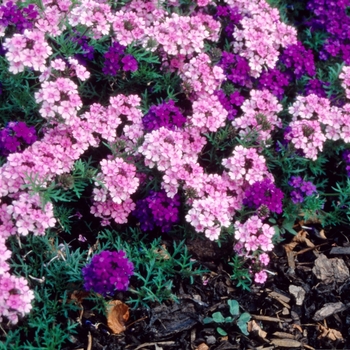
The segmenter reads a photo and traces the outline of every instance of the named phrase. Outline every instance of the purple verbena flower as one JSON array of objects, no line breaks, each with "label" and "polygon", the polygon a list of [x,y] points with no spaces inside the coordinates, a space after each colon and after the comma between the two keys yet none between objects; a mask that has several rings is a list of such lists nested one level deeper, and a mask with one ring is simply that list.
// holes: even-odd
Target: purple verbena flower
[{"label": "purple verbena flower", "polygon": [[123,251],[110,251],[106,250],[94,256],[89,264],[85,266],[82,270],[84,281],[84,289],[91,292],[91,290],[104,296],[115,293],[115,291],[127,291],[129,284],[129,278],[133,275],[134,267],[133,263],[126,257],[126,253]]},{"label": "purple verbena flower", "polygon": [[121,61],[123,64],[123,70],[126,71],[130,71],[135,72],[138,68],[138,64],[135,58],[131,55],[127,55],[123,57]]},{"label": "purple verbena flower", "polygon": [[265,179],[262,181],[258,181],[249,187],[245,192],[245,197],[243,201],[244,205],[257,209],[265,205],[271,212],[280,213],[282,212],[282,202],[284,195],[282,191],[274,185],[270,179]]}]

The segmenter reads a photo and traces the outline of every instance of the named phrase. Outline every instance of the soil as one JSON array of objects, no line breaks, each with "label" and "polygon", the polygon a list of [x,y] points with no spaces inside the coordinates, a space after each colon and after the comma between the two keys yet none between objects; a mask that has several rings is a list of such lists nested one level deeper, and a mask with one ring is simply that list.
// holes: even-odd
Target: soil
[{"label": "soil", "polygon": [[[283,242],[277,245],[272,253],[268,280],[264,285],[252,285],[250,292],[237,287],[236,282],[231,280],[229,269],[222,264],[222,254],[215,243],[202,240],[187,242],[191,255],[209,271],[204,278],[197,277],[192,284],[186,280],[177,281],[175,293],[179,302],[168,301],[160,305],[156,304],[148,309],[144,308],[125,310],[113,316],[121,328],[120,334],[114,334],[107,320],[93,315],[82,300],[82,311],[79,320],[78,334],[72,339],[73,343],[68,349],[108,350],[131,349],[158,350],[182,349],[187,350],[266,349],[350,349],[350,316],[348,312],[350,305],[350,280],[349,276],[350,254],[349,229],[345,227],[329,228],[323,230],[315,224],[301,223],[296,229],[299,234],[286,236]],[[206,317],[210,317],[216,312],[220,312],[225,318],[230,316],[228,300],[237,300],[240,306],[240,313],[247,312],[251,317],[247,325],[246,336],[238,326],[237,317],[231,322],[218,324],[202,322]],[[217,327],[221,327],[224,332],[219,333]]]}]

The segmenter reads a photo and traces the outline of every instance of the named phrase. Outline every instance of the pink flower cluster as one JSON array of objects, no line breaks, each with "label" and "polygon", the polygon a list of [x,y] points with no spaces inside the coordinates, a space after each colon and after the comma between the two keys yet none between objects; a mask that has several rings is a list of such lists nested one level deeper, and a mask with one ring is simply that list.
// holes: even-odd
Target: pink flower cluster
[{"label": "pink flower cluster", "polygon": [[214,91],[219,89],[221,84],[225,79],[222,68],[217,66],[211,67],[211,61],[208,55],[204,53],[202,53],[197,56],[193,58],[187,63],[184,64],[179,72],[180,77],[183,79],[183,85],[186,91],[190,93],[194,93],[196,96],[201,95],[205,96],[212,95]]},{"label": "pink flower cluster", "polygon": [[335,140],[343,139],[346,142],[350,142],[350,128],[349,124],[350,118],[350,104],[348,103],[341,108],[334,106],[330,106],[330,101],[326,98],[320,97],[314,94],[306,96],[298,96],[291,107],[289,107],[289,112],[292,116],[292,122],[290,123],[291,131],[286,134],[286,139],[291,141],[297,149],[302,150],[307,158],[315,160],[318,154],[323,148],[323,144],[326,139]]},{"label": "pink flower cluster", "polygon": [[257,250],[267,251],[271,251],[273,248],[272,238],[275,233],[274,228],[268,225],[263,223],[261,219],[256,215],[254,215],[249,218],[243,223],[236,221],[234,225],[235,229],[235,239],[244,244],[245,249],[247,254],[248,254]]},{"label": "pink flower cluster", "polygon": [[82,106],[82,102],[79,96],[76,84],[71,79],[58,77],[55,81],[44,81],[41,86],[38,92],[35,93],[35,99],[37,103],[42,103],[40,111],[41,116],[51,122],[51,118],[55,121],[59,121],[63,120],[66,124],[71,126],[74,125],[76,116],[78,111]]},{"label": "pink flower cluster", "polygon": [[114,203],[120,204],[124,201],[129,198],[131,194],[135,193],[139,184],[139,180],[136,176],[136,167],[132,164],[126,163],[122,158],[115,158],[117,159],[109,160],[105,159],[100,162],[101,172],[97,177],[95,184],[96,187],[102,187],[93,189],[93,196],[95,201],[101,202],[106,201],[108,195]]},{"label": "pink flower cluster", "polygon": [[45,39],[45,34],[38,30],[25,30],[23,34],[19,34],[15,33],[11,38],[6,38],[3,47],[8,50],[5,55],[5,56],[9,62],[9,71],[16,74],[24,71],[25,67],[33,68],[34,70],[42,72],[46,69],[46,59],[52,54],[52,50]]},{"label": "pink flower cluster", "polygon": [[233,7],[238,7],[245,16],[240,22],[242,29],[236,28],[233,34],[235,40],[233,44],[233,51],[248,59],[251,70],[250,74],[255,78],[259,77],[265,65],[270,68],[274,68],[279,57],[279,49],[297,43],[297,33],[295,28],[280,21],[279,13],[277,9],[272,7],[264,0],[252,0],[248,1],[242,0],[225,0],[226,3]]},{"label": "pink flower cluster", "polygon": [[91,208],[91,213],[98,217],[102,218],[102,225],[104,226],[109,224],[112,218],[116,223],[126,223],[130,212],[135,209],[135,203],[130,199],[130,195],[136,192],[139,184],[139,180],[136,176],[136,168],[133,164],[129,164],[120,158],[115,158],[117,159],[109,160],[105,159],[101,161],[101,172],[97,177],[93,194],[94,202]]},{"label": "pink flower cluster", "polygon": [[34,293],[29,288],[28,283],[24,278],[15,276],[9,273],[10,267],[7,261],[11,256],[11,251],[8,250],[5,243],[8,236],[16,232],[11,220],[11,215],[7,213],[7,209],[6,204],[2,204],[0,208],[0,293],[1,297],[0,306],[0,322],[2,322],[5,316],[12,324],[16,324],[18,321],[18,316],[23,316],[30,311],[32,307],[31,302],[34,298]]},{"label": "pink flower cluster", "polygon": [[12,201],[12,204],[7,206],[7,213],[11,215],[19,234],[26,236],[30,232],[36,235],[44,235],[47,228],[55,226],[56,220],[53,213],[53,206],[51,202],[46,203],[44,207],[42,205],[41,200],[38,194],[32,195],[25,192],[19,194],[18,199]]},{"label": "pink flower cluster", "polygon": [[240,145],[235,147],[232,154],[229,158],[223,159],[222,163],[224,167],[228,169],[228,176],[234,181],[240,184],[240,187],[244,188],[244,181],[246,181],[251,185],[258,181],[262,181],[266,176],[273,181],[272,175],[268,171],[264,157],[258,154],[255,148],[245,148]]},{"label": "pink flower cluster", "polygon": [[71,9],[68,14],[68,20],[69,24],[73,26],[82,25],[86,26],[88,30],[92,32],[92,36],[94,39],[98,39],[105,35],[109,35],[111,26],[110,27],[110,23],[115,19],[111,11],[110,5],[107,4],[100,1],[88,0],[81,0],[79,4]]},{"label": "pink flower cluster", "polygon": [[239,133],[243,138],[251,132],[255,131],[259,133],[259,140],[266,141],[271,137],[271,133],[276,127],[280,128],[282,125],[281,121],[278,117],[277,114],[282,111],[282,105],[278,103],[277,98],[267,90],[250,90],[250,98],[245,100],[241,108],[243,112],[242,116],[234,119],[231,124],[240,131]]}]

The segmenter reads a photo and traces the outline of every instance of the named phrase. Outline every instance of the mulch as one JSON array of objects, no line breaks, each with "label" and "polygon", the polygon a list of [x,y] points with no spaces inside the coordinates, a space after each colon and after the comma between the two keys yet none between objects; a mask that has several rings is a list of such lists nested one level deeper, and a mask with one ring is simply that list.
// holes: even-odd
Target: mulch
[{"label": "mulch", "polygon": [[[130,309],[128,319],[123,319],[123,315],[116,316],[122,324],[124,330],[118,334],[113,334],[106,318],[97,316],[85,309],[79,317],[78,335],[73,337],[71,346],[65,349],[98,350],[141,349],[145,350],[180,349],[186,350],[271,349],[350,349],[349,325],[350,289],[349,267],[350,263],[350,229],[345,227],[329,228],[323,230],[316,224],[301,222],[296,228],[297,236],[286,235],[283,242],[277,245],[271,255],[268,281],[263,285],[253,285],[249,292],[237,287],[230,277],[230,270],[222,264],[222,257],[218,248],[215,244],[202,240],[187,243],[194,258],[209,270],[205,278],[195,278],[194,283],[179,280],[175,283],[178,302],[168,301],[160,305],[156,304],[149,308]],[[248,336],[242,333],[236,322],[220,324],[202,322],[204,318],[209,317],[216,312],[221,312],[224,317],[230,316],[227,301],[232,299],[239,301],[241,312],[248,312],[251,316],[248,326]],[[218,325],[226,331],[227,335],[220,335],[217,330]]]}]

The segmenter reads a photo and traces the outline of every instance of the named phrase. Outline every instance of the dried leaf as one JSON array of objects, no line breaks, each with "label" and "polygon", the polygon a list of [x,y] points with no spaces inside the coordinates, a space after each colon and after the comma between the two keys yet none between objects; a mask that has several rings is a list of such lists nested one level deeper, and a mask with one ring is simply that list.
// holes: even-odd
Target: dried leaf
[{"label": "dried leaf", "polygon": [[208,350],[209,348],[209,347],[207,344],[203,343],[202,343],[195,349],[198,350]]},{"label": "dried leaf", "polygon": [[338,331],[334,329],[332,329],[322,325],[323,324],[318,324],[318,330],[321,334],[318,336],[318,340],[319,339],[326,337],[332,341],[334,341],[339,340],[344,341],[344,339],[342,336],[341,332]]},{"label": "dried leaf", "polygon": [[125,304],[119,300],[113,300],[108,303],[107,310],[107,322],[108,326],[112,331],[114,334],[118,334],[123,332],[126,328],[125,326],[125,322],[129,319],[129,307]]},{"label": "dried leaf", "polygon": [[267,335],[267,332],[263,331],[259,325],[253,320],[250,320],[247,325],[247,329],[249,333],[253,332],[259,336],[261,338],[265,339]]}]

